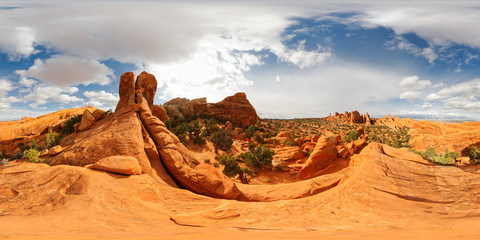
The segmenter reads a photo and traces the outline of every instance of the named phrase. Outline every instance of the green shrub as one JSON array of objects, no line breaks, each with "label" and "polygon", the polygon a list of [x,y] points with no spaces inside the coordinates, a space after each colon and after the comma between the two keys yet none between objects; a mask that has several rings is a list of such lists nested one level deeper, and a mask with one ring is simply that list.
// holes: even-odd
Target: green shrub
[{"label": "green shrub", "polygon": [[253,140],[261,144],[265,144],[265,141],[263,137],[259,134],[255,133],[254,135],[254,139]]},{"label": "green shrub", "polygon": [[347,135],[342,138],[343,142],[347,142],[354,141],[358,139],[360,135],[358,131],[356,130],[351,130]]},{"label": "green shrub", "polygon": [[433,158],[433,162],[438,164],[445,165],[451,165],[455,164],[455,159],[453,158],[448,158],[444,156],[434,156]]},{"label": "green shrub", "polygon": [[206,164],[211,164],[211,160],[209,159],[205,159],[204,162]]},{"label": "green shrub", "polygon": [[[62,129],[61,131],[62,135],[68,135],[74,132],[75,130],[74,126],[75,124],[80,122],[83,116],[78,114],[74,116],[65,121],[65,125]],[[69,116],[69,114],[66,115]]]},{"label": "green shrub", "polygon": [[44,137],[44,138],[45,147],[48,149],[59,144],[61,139],[60,135],[57,133],[50,130]]},{"label": "green shrub", "polygon": [[262,167],[271,167],[274,153],[273,149],[272,151],[268,146],[259,146],[256,148],[250,148],[250,150],[251,151],[240,154],[239,156],[247,166],[253,168],[258,169]]},{"label": "green shrub", "polygon": [[39,152],[35,149],[31,148],[31,149],[26,150],[23,155],[24,157],[28,159],[29,162],[37,163],[44,162],[44,160],[39,157]]},{"label": "green shrub", "polygon": [[216,168],[220,167],[219,166],[219,163],[218,162],[214,162],[213,166]]},{"label": "green shrub", "polygon": [[250,125],[245,131],[245,133],[248,138],[252,138],[254,135],[257,129],[254,125]]},{"label": "green shrub", "polygon": [[421,153],[421,156],[424,158],[428,159],[433,160],[433,158],[437,155],[436,151],[434,147],[429,147],[431,148],[428,148],[425,152]]},{"label": "green shrub", "polygon": [[475,146],[473,146],[469,153],[470,160],[471,159],[480,159],[480,150]]},{"label": "green shrub", "polygon": [[38,144],[36,139],[31,139],[30,142],[29,149],[33,149],[38,150],[39,148],[38,149]]},{"label": "green shrub", "polygon": [[230,155],[221,155],[223,156],[218,156],[219,162],[221,164],[225,166],[223,170],[223,174],[229,177],[234,177],[238,175],[243,183],[248,183],[245,174],[251,174],[251,172],[249,169],[240,167],[237,161],[237,159]]},{"label": "green shrub", "polygon": [[220,149],[224,151],[226,151],[230,150],[231,146],[232,146],[233,142],[232,138],[227,134],[227,132],[221,129],[218,130],[211,135],[210,140],[213,144],[215,148],[215,152],[217,152],[219,148]]},{"label": "green shrub", "polygon": [[447,148],[442,155],[438,153],[437,153],[434,147],[430,147],[424,152],[423,152],[412,150],[416,153],[420,155],[424,158],[434,163],[444,165],[451,165],[455,164],[455,160],[460,156],[460,154],[455,152],[449,152]]}]

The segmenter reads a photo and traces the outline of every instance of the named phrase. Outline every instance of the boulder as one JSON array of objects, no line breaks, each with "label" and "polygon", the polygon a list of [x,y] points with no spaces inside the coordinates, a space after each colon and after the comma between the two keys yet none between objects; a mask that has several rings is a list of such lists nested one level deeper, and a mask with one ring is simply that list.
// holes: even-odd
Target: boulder
[{"label": "boulder", "polygon": [[39,152],[39,156],[42,157],[48,155],[49,152],[48,149],[44,149]]},{"label": "boulder", "polygon": [[279,132],[276,136],[276,138],[285,138],[292,141],[294,140],[294,136],[293,136],[292,132],[288,131],[282,131],[284,132]]},{"label": "boulder", "polygon": [[91,166],[91,168],[110,172],[115,173],[129,175],[138,175],[142,173],[142,169],[137,159],[133,157],[129,156],[112,156],[101,159]]},{"label": "boulder", "polygon": [[272,161],[274,166],[280,164],[290,161],[295,161],[303,158],[307,155],[302,151],[300,147],[296,146],[293,147],[284,147],[276,149],[274,156]]},{"label": "boulder", "polygon": [[63,150],[63,148],[59,145],[52,147],[48,150],[48,154],[52,156],[56,155],[62,152]]},{"label": "boulder", "polygon": [[301,147],[302,150],[306,152],[308,152],[314,150],[315,146],[316,146],[316,142],[306,142],[308,143],[304,143]]},{"label": "boulder", "polygon": [[309,157],[307,161],[300,171],[298,175],[299,179],[306,179],[315,176],[315,174],[329,166],[337,159],[337,149],[332,139],[322,136],[318,141],[314,150]]},{"label": "boulder", "polygon": [[466,156],[462,156],[464,157],[460,157],[455,160],[460,163],[462,165],[469,165],[471,164],[471,160],[470,157]]},{"label": "boulder", "polygon": [[155,76],[144,71],[140,74],[137,77],[135,84],[135,90],[140,90],[142,93],[148,104],[149,108],[149,109],[153,109],[153,106],[154,98],[157,88],[157,82]]},{"label": "boulder", "polygon": [[78,127],[78,131],[84,131],[90,128],[96,121],[96,120],[92,113],[89,109],[85,109],[85,110],[82,115],[81,122],[80,120],[80,124]]},{"label": "boulder", "polygon": [[304,139],[302,138],[295,138],[294,140],[297,146],[302,146],[304,142]]},{"label": "boulder", "polygon": [[311,141],[311,142],[316,143],[318,141],[319,137],[319,135],[316,135],[316,134],[312,136]]}]

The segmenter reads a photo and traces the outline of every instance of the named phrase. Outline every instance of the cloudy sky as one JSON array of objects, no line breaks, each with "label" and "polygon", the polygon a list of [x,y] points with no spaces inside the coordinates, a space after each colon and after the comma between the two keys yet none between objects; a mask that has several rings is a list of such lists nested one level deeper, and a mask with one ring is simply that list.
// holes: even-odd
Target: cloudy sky
[{"label": "cloudy sky", "polygon": [[120,75],[126,71],[154,73],[159,83],[155,103],[161,104],[175,97],[197,98],[206,97],[209,102],[216,102],[239,91],[245,92],[261,117],[272,118],[323,117],[330,113],[357,110],[379,117],[389,114],[418,118],[453,118],[480,119],[480,5],[473,1],[324,1],[116,1],[0,1],[0,120],[12,120],[27,116],[33,117],[66,108],[92,106],[107,110],[115,107],[118,97],[118,84]]}]

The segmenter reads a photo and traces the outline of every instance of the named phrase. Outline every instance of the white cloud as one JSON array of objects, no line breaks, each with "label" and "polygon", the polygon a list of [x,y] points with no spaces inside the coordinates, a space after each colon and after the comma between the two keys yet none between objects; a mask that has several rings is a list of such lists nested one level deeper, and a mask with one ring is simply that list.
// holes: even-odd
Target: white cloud
[{"label": "white cloud", "polygon": [[[9,60],[14,61],[19,61],[20,59],[28,57],[32,54],[37,52],[34,46],[35,39],[34,35],[34,31],[32,28],[24,26],[16,26],[15,24],[11,24],[10,34],[1,33],[0,40],[0,49],[8,54]],[[8,24],[8,22],[2,22],[2,25]]]},{"label": "white cloud", "polygon": [[4,96],[10,91],[14,89],[14,88],[11,81],[4,79],[0,79],[0,97]]},{"label": "white cloud", "polygon": [[114,108],[118,102],[119,98],[117,94],[108,93],[104,91],[94,92],[96,91],[85,91],[83,95],[89,99],[86,105],[90,105],[99,108],[103,107]]},{"label": "white cloud", "polygon": [[113,76],[113,71],[103,64],[93,59],[87,59],[63,55],[54,55],[44,61],[40,59],[36,59],[33,65],[27,70],[18,70],[15,72],[23,78],[28,77],[37,79],[45,83],[50,83],[57,86],[63,86],[63,87],[83,84],[84,86],[95,83],[100,85],[104,85],[108,84]]},{"label": "white cloud", "polygon": [[480,47],[480,18],[477,7],[467,2],[447,2],[431,4],[427,2],[419,3],[414,7],[405,5],[401,3],[396,6],[383,6],[379,5],[375,6],[370,6],[368,11],[357,19],[365,26],[372,27],[380,26],[387,27],[394,29],[397,34],[415,33],[422,38],[427,39],[430,43],[435,45],[446,46],[453,42],[467,45],[473,47]]},{"label": "white cloud", "polygon": [[431,47],[421,48],[410,42],[402,37],[397,35],[394,39],[386,42],[386,47],[390,50],[397,50],[395,49],[402,50],[407,51],[407,52],[416,56],[421,56],[425,58],[429,61],[430,64],[434,64],[433,63],[438,57],[437,55]]},{"label": "white cloud", "polygon": [[420,90],[422,90],[426,88],[432,86],[431,81],[427,80],[419,80],[419,77],[416,75],[412,75],[414,76],[410,76],[402,78],[399,84],[399,85],[403,91],[398,98],[406,100],[410,102],[413,102],[419,98],[420,98],[421,94],[422,94]]},{"label": "white cloud", "polygon": [[474,110],[480,110],[480,80],[478,78],[470,81],[457,84],[447,87],[443,88],[437,92],[429,94],[425,99],[426,104],[431,104],[428,102],[439,102],[443,104],[443,108],[452,110],[453,109]]},{"label": "white cloud", "polygon": [[0,100],[0,111],[4,112],[10,109],[10,103],[14,103],[19,102],[21,101],[15,97],[9,96],[11,97],[1,97]]},{"label": "white cloud", "polygon": [[35,80],[24,77],[23,77],[19,80],[19,84],[25,87],[29,88],[33,86],[33,85],[37,83],[37,81]]},{"label": "white cloud", "polygon": [[420,97],[421,93],[422,92],[414,91],[405,91],[407,92],[402,92],[400,95],[400,99],[404,99],[410,101],[408,102],[412,102],[416,100]]},{"label": "white cloud", "polygon": [[306,41],[302,39],[297,45],[295,49],[289,49],[284,46],[279,49],[272,49],[275,54],[283,61],[292,63],[296,65],[301,68],[307,68],[315,66],[323,63],[332,57],[332,55],[329,49],[318,46],[316,51],[306,51],[304,46]]},{"label": "white cloud", "polygon": [[24,97],[22,101],[29,102],[33,102],[29,104],[30,107],[38,109],[46,109],[46,107],[41,107],[39,106],[48,103],[55,102],[66,103],[79,102],[83,102],[84,100],[75,96],[71,96],[66,93],[74,89],[70,89],[64,90],[63,88],[46,84],[39,84],[33,88],[29,94]]},{"label": "white cloud", "polygon": [[399,85],[402,89],[410,91],[414,91],[421,90],[427,87],[430,87],[431,85],[431,81],[427,80],[419,80],[419,77],[416,75],[412,75],[414,76],[410,76],[402,78]]}]

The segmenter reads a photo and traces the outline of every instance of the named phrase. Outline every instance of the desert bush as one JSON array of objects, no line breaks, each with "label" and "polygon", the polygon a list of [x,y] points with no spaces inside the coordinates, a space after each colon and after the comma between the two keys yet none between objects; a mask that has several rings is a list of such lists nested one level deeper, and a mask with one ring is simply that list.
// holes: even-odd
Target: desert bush
[{"label": "desert bush", "polygon": [[213,166],[216,168],[220,167],[219,166],[219,163],[218,162],[214,162]]},{"label": "desert bush", "polygon": [[427,159],[431,159],[431,160],[437,155],[436,151],[434,147],[429,147],[426,151],[420,154],[423,158]]},{"label": "desert bush", "polygon": [[480,159],[480,150],[475,146],[473,146],[469,153],[470,160],[471,159]]},{"label": "desert bush", "polygon": [[243,183],[248,183],[248,181],[246,178],[245,174],[251,174],[251,172],[249,169],[240,167],[237,161],[237,159],[230,155],[221,155],[223,156],[218,156],[219,163],[223,165],[224,165],[223,174],[229,177],[234,177],[238,175]]},{"label": "desert bush", "polygon": [[446,149],[443,154],[437,153],[434,147],[429,147],[425,152],[417,151],[413,150],[413,151],[421,156],[425,159],[429,160],[433,163],[443,165],[451,165],[455,164],[455,160],[460,156],[460,154],[455,152],[450,152]]},{"label": "desert bush", "polygon": [[220,150],[226,151],[230,150],[231,146],[232,146],[233,142],[232,138],[229,136],[227,132],[221,129],[218,129],[220,130],[216,131],[211,135],[210,140],[213,144],[215,149],[215,152],[218,152],[218,149],[222,149]]},{"label": "desert bush", "polygon": [[205,159],[204,162],[206,164],[211,164],[211,160],[209,159]]},{"label": "desert bush", "polygon": [[44,160],[39,157],[39,152],[35,149],[31,148],[31,149],[26,150],[23,155],[25,159],[26,158],[27,158],[29,162],[37,163],[44,162]]},{"label": "desert bush", "polygon": [[259,134],[255,133],[254,136],[253,140],[261,144],[265,144],[265,141],[263,137]]},{"label": "desert bush", "polygon": [[193,140],[195,144],[201,144],[205,143],[205,139],[204,139],[200,125],[198,120],[193,120],[195,121],[187,122],[183,122],[174,128],[173,132],[179,139],[184,144],[189,136],[189,139]]},{"label": "desert bush", "polygon": [[254,135],[257,129],[254,125],[249,125],[247,129],[246,128],[245,133],[248,138],[252,138]]},{"label": "desert bush", "polygon": [[50,130],[44,137],[43,142],[44,140],[45,146],[48,149],[59,144],[61,139],[60,135],[57,133]]},{"label": "desert bush", "polygon": [[239,156],[247,166],[256,169],[258,169],[262,167],[271,167],[274,153],[273,149],[272,151],[268,146],[259,146],[255,148],[249,148],[251,149],[247,152],[240,154]]},{"label": "desert bush", "polygon": [[38,150],[39,148],[38,149],[38,144],[36,139],[31,139],[30,142],[29,149],[33,149]]},{"label": "desert bush", "polygon": [[[68,135],[74,132],[75,130],[74,126],[75,124],[80,122],[82,118],[82,115],[80,114],[78,114],[74,116],[65,121],[65,125],[62,129],[61,131],[62,135]],[[66,115],[69,116],[69,114]]]},{"label": "desert bush", "polygon": [[358,131],[356,130],[351,130],[347,135],[342,138],[343,142],[347,142],[354,141],[358,139],[360,135]]}]

